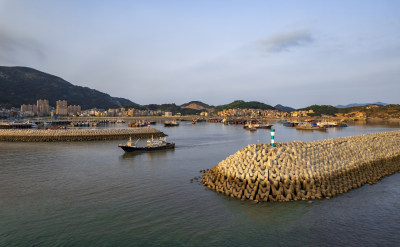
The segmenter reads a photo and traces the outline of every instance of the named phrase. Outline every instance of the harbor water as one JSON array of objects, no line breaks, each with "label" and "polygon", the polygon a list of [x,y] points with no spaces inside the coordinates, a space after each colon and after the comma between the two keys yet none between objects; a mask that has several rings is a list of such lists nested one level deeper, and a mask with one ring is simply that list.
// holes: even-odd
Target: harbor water
[{"label": "harbor water", "polygon": [[[201,170],[211,168],[230,155],[249,144],[268,143],[271,139],[269,130],[261,129],[254,132],[246,131],[240,126],[230,125],[226,126],[216,123],[199,123],[181,122],[180,126],[165,128],[159,123],[154,127],[169,135],[168,140],[176,143],[176,150],[165,150],[148,153],[126,154],[117,146],[123,141],[67,142],[47,143],[0,143],[0,246],[397,246],[400,242],[400,173],[386,177],[374,185],[366,185],[328,200],[314,200],[311,204],[305,201],[278,203],[254,203],[231,198],[208,189],[200,183]],[[372,125],[351,125],[345,128],[330,128],[326,132],[312,131],[301,131],[275,124],[275,142],[298,140],[307,141],[388,131],[400,129],[400,124],[379,123]]]}]

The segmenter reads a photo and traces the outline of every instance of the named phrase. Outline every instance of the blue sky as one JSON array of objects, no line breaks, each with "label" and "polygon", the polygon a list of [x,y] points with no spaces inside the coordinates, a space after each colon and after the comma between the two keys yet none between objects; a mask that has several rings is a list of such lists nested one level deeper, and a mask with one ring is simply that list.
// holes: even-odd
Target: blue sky
[{"label": "blue sky", "polygon": [[209,104],[225,104],[237,99],[260,101],[271,105],[282,104],[298,108],[314,104],[342,104],[380,101],[399,104],[400,80],[400,1],[234,1],[114,1],[0,0],[0,66],[26,66],[59,76],[76,85],[91,87],[118,97],[124,97],[141,104],[158,103],[175,103],[180,104],[193,100],[199,100]]}]

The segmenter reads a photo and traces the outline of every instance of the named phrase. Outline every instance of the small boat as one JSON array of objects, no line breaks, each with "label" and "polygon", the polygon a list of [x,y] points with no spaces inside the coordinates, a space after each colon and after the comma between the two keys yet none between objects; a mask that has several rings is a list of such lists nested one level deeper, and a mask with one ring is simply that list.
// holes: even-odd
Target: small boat
[{"label": "small boat", "polygon": [[266,124],[267,125],[263,124],[256,124],[253,126],[257,129],[272,129],[270,128],[274,125],[270,125]]},{"label": "small boat", "polygon": [[133,145],[131,138],[129,138],[129,141],[125,144],[120,144],[117,146],[121,148],[126,152],[149,151],[160,150],[170,149],[174,149],[175,145],[175,143],[170,143],[166,141],[166,137],[161,137],[155,140],[152,136],[152,138],[147,140],[147,145],[145,146],[135,146],[138,141],[138,139]]},{"label": "small boat", "polygon": [[308,124],[298,124],[296,127],[297,130],[314,130],[325,131],[328,129],[325,127],[316,125]]},{"label": "small boat", "polygon": [[282,124],[286,127],[295,127],[294,123],[292,122],[286,122]]},{"label": "small boat", "polygon": [[180,126],[178,125],[180,124],[175,121],[168,121],[164,122],[164,127],[171,127]]},{"label": "small boat", "polygon": [[39,127],[38,124],[37,124],[33,121],[28,121],[24,124],[31,125],[31,128],[38,128]]},{"label": "small boat", "polygon": [[257,129],[254,125],[250,124],[246,124],[243,128],[249,131],[256,131]]},{"label": "small boat", "polygon": [[145,122],[141,121],[132,121],[134,122],[130,122],[128,125],[128,127],[146,127],[149,125]]}]

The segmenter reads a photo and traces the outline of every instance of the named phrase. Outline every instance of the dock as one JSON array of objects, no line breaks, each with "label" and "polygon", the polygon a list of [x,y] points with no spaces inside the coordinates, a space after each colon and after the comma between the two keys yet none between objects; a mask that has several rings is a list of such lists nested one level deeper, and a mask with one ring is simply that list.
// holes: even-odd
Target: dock
[{"label": "dock", "polygon": [[32,124],[28,123],[0,123],[0,129],[27,129],[32,128]]},{"label": "dock", "polygon": [[126,128],[124,129],[0,129],[0,141],[11,142],[59,142],[82,141],[116,140],[127,139],[130,137],[135,138],[142,138],[161,137],[167,136],[162,132],[153,128]]}]

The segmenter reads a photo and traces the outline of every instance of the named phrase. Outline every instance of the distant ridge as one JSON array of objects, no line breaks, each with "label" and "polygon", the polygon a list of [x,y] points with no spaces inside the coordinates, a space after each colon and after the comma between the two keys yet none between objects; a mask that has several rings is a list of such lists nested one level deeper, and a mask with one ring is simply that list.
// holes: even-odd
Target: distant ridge
[{"label": "distant ridge", "polygon": [[0,105],[4,107],[19,107],[23,104],[35,104],[38,99],[48,99],[50,106],[56,106],[56,100],[67,100],[68,105],[80,105],[83,109],[96,108],[112,108],[126,106],[139,106],[128,99],[112,97],[105,93],[86,87],[77,86],[59,77],[26,67],[10,67],[0,66]]},{"label": "distant ridge", "polygon": [[212,108],[213,108],[213,107],[200,101],[191,101],[187,103],[181,105],[182,108],[185,108],[197,110],[206,110]]},{"label": "distant ridge", "polygon": [[334,107],[339,108],[343,108],[356,107],[360,106],[373,105],[378,105],[385,106],[389,104],[381,102],[376,102],[374,103],[354,103],[346,105],[338,105]]},{"label": "distant ridge", "polygon": [[295,109],[290,107],[281,105],[282,104],[278,104],[274,106],[275,109],[285,112],[290,112],[295,111]]}]

